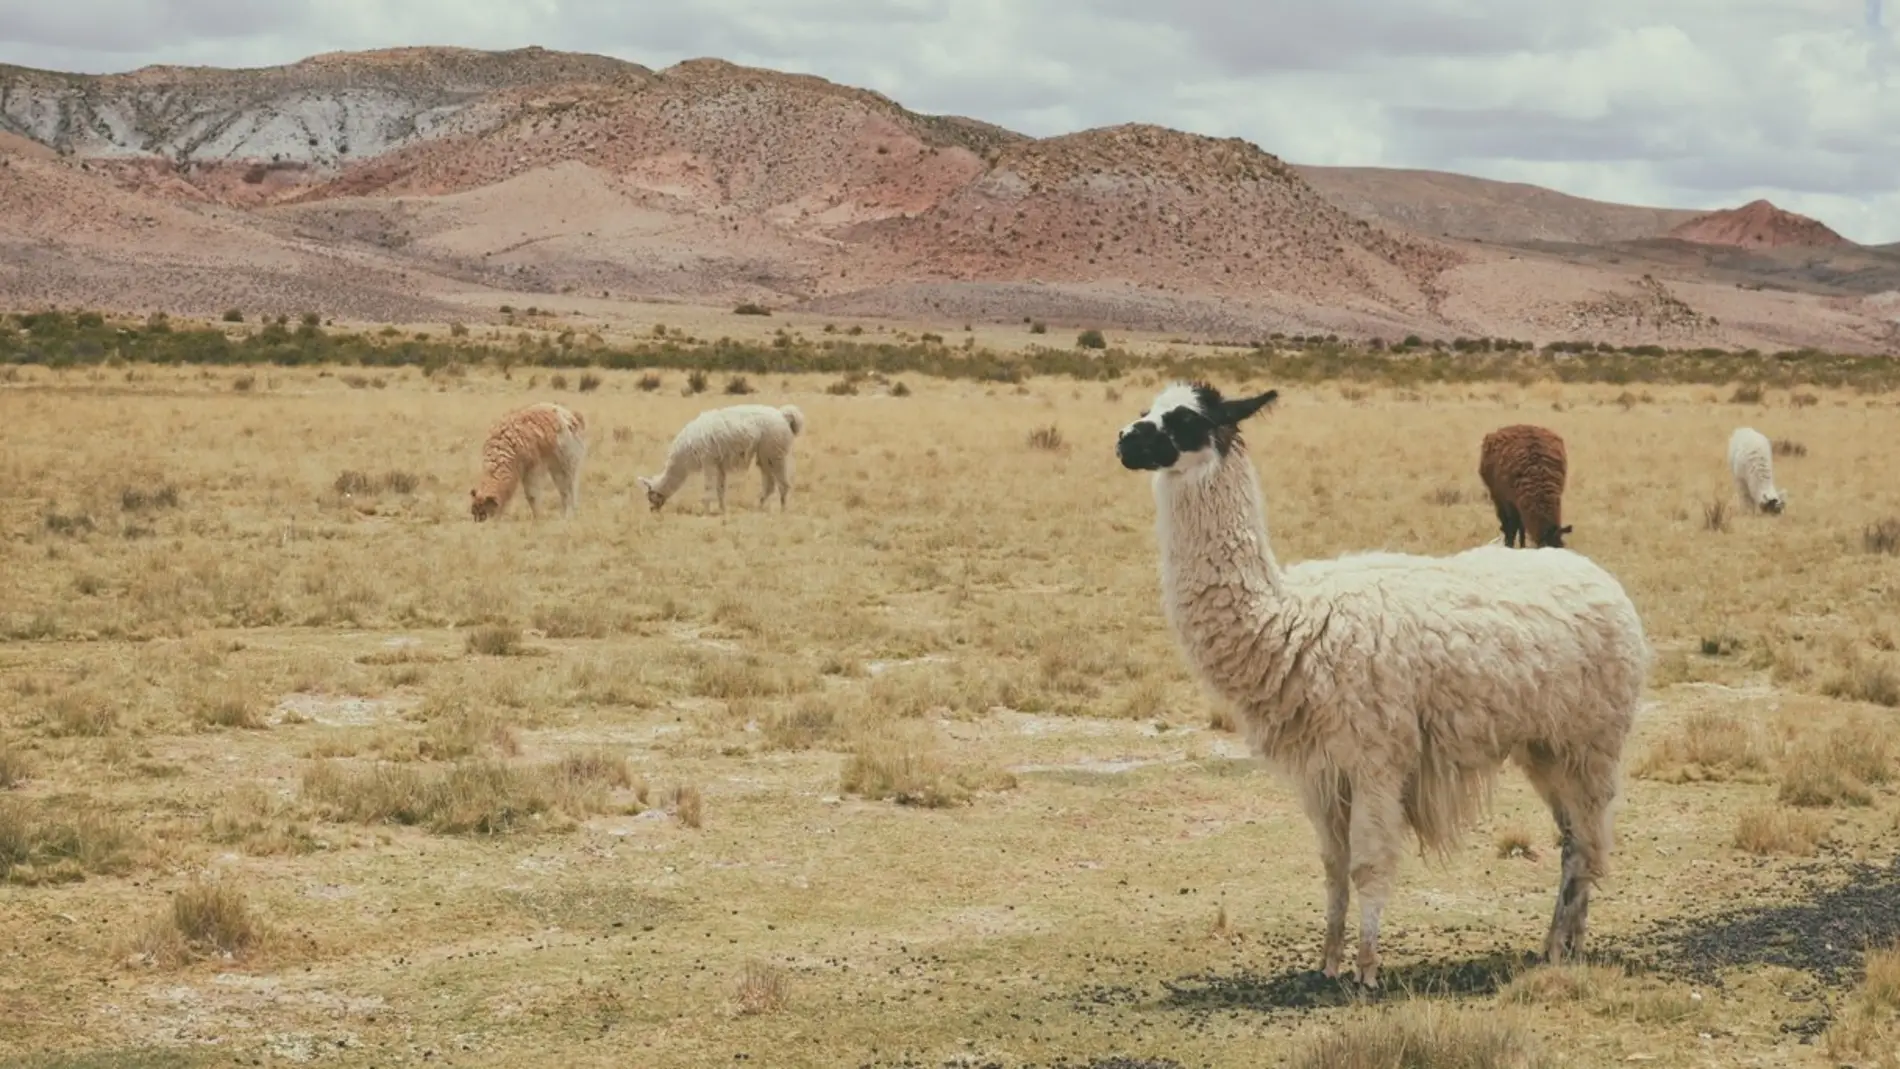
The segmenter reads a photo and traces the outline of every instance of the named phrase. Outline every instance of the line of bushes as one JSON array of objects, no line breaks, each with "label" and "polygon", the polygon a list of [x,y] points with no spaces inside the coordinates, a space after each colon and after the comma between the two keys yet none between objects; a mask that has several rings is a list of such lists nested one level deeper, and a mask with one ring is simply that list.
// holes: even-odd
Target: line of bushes
[{"label": "line of bushes", "polygon": [[1567,342],[1536,348],[1526,343],[1489,339],[1359,346],[1330,337],[1277,338],[1202,355],[1180,352],[1139,356],[1111,346],[1101,349],[1034,347],[1016,353],[945,345],[936,340],[892,342],[807,338],[782,331],[769,342],[688,339],[675,335],[621,344],[520,333],[513,344],[472,339],[462,330],[442,338],[402,335],[389,327],[377,334],[325,330],[314,314],[293,325],[281,316],[256,328],[176,327],[161,313],[145,319],[113,319],[99,313],[54,310],[0,315],[0,364],[61,367],[129,364],[419,367],[426,375],[451,366],[701,370],[726,373],[918,374],[946,378],[1015,383],[1036,375],[1112,381],[1136,372],[1292,381],[1345,380],[1396,385],[1550,379],[1571,382],[1845,386],[1873,390],[1900,387],[1900,362],[1891,357],[1794,350],[1772,353],[1627,347]]}]

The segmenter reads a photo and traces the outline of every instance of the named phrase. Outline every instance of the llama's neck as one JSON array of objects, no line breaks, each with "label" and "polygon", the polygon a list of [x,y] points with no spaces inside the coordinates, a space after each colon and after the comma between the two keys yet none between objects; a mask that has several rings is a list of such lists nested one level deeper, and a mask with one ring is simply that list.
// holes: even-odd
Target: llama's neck
[{"label": "llama's neck", "polygon": [[476,489],[476,497],[493,496],[501,506],[505,506],[510,502],[520,481],[513,466],[502,464],[492,464],[487,467]]},{"label": "llama's neck", "polygon": [[671,498],[679,489],[696,469],[696,465],[690,462],[683,453],[675,452],[669,454],[665,468],[653,481],[653,489],[665,498]]},{"label": "llama's neck", "polygon": [[1237,672],[1251,673],[1268,667],[1255,656],[1235,658],[1243,648],[1256,649],[1284,594],[1282,573],[1270,545],[1255,470],[1238,444],[1225,459],[1206,474],[1175,475],[1159,472],[1154,479],[1164,610],[1191,663],[1213,687],[1234,698],[1260,681],[1235,677]]}]

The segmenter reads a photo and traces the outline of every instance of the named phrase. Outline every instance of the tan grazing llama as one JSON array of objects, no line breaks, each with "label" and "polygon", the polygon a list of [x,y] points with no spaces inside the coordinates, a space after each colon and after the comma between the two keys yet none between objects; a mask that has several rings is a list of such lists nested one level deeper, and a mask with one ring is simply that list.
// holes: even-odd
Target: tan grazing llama
[{"label": "tan grazing llama", "polygon": [[1349,894],[1357,888],[1360,910],[1357,978],[1377,986],[1379,919],[1394,884],[1408,827],[1427,850],[1447,853],[1482,807],[1498,768],[1507,760],[1519,765],[1548,806],[1561,834],[1561,877],[1544,953],[1555,964],[1581,951],[1593,882],[1607,871],[1623,750],[1644,686],[1650,652],[1638,613],[1618,580],[1586,557],[1562,548],[1523,553],[1495,543],[1440,557],[1374,551],[1280,566],[1271,549],[1257,478],[1239,424],[1274,401],[1277,391],[1229,401],[1209,384],[1174,384],[1119,433],[1116,452],[1125,468],[1153,473],[1164,611],[1186,660],[1203,684],[1232,705],[1252,749],[1297,786],[1319,840],[1326,890],[1323,971],[1330,977],[1341,971]]},{"label": "tan grazing llama", "polygon": [[496,516],[504,510],[518,488],[522,491],[534,516],[540,515],[536,478],[549,476],[562,496],[563,516],[572,517],[577,506],[580,474],[587,448],[583,416],[557,403],[542,402],[509,412],[494,425],[482,450],[483,473],[480,482],[470,491],[472,516],[478,523]]}]

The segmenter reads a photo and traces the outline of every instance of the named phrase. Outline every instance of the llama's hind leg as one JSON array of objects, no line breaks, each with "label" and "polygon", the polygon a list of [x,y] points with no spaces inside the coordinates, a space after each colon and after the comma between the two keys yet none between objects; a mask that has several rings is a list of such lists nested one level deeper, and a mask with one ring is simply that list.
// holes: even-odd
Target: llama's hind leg
[{"label": "llama's hind leg", "polygon": [[1400,784],[1371,781],[1352,783],[1348,827],[1350,851],[1350,877],[1360,901],[1360,925],[1357,961],[1359,983],[1367,987],[1377,987],[1379,967],[1378,938],[1381,915],[1393,887],[1400,858],[1404,831],[1404,811]]},{"label": "llama's hind leg", "polygon": [[578,506],[580,477],[585,458],[585,443],[571,442],[562,450],[557,463],[552,468],[562,499],[564,517],[573,517]]},{"label": "llama's hind leg", "polygon": [[1322,973],[1328,977],[1336,977],[1341,969],[1344,955],[1344,927],[1350,899],[1350,797],[1343,776],[1329,775],[1308,780],[1303,789],[1304,808],[1317,833],[1325,879],[1326,897],[1325,931],[1322,952]]},{"label": "llama's hind leg", "polygon": [[1545,744],[1527,746],[1521,761],[1535,788],[1549,805],[1561,836],[1560,880],[1543,954],[1547,963],[1555,965],[1576,959],[1582,953],[1591,896],[1595,880],[1607,871],[1607,857],[1612,841],[1611,807],[1614,801],[1618,772],[1616,760],[1595,754],[1573,764],[1562,760]]}]

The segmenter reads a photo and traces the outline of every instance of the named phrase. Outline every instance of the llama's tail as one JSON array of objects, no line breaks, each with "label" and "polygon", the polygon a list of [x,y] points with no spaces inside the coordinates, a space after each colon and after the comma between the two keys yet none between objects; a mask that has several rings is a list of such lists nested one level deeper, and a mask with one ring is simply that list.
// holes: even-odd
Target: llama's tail
[{"label": "llama's tail", "polygon": [[1404,798],[1404,812],[1407,823],[1417,835],[1421,852],[1431,852],[1446,858],[1462,841],[1464,831],[1489,808],[1496,772],[1480,768],[1462,767],[1447,761],[1430,738],[1425,738],[1422,747],[1417,775],[1407,786]]},{"label": "llama's tail", "polygon": [[796,405],[789,404],[780,406],[779,410],[787,421],[794,436],[801,434],[806,424],[805,416]]}]

